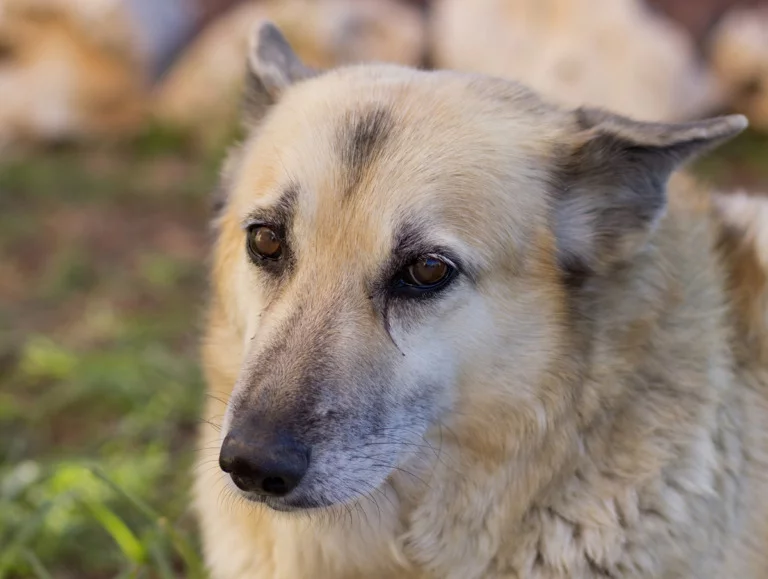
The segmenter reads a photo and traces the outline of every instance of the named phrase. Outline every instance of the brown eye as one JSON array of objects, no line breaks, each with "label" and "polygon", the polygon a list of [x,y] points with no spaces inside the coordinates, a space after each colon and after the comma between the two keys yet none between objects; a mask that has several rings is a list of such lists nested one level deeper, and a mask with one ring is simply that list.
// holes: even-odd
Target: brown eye
[{"label": "brown eye", "polygon": [[410,285],[425,288],[437,285],[446,280],[452,270],[447,264],[439,259],[432,257],[425,257],[420,259],[408,267],[404,281]]},{"label": "brown eye", "polygon": [[274,229],[266,226],[255,226],[248,230],[247,237],[247,244],[249,252],[252,257],[275,260],[281,256],[282,252],[282,241]]}]

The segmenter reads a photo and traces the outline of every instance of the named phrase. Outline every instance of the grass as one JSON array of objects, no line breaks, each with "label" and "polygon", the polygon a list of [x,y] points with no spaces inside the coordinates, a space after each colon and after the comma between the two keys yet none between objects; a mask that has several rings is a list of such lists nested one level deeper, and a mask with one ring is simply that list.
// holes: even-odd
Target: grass
[{"label": "grass", "polygon": [[[203,573],[195,527],[188,508],[191,459],[203,387],[197,363],[200,306],[206,290],[204,276],[209,198],[221,154],[190,151],[183,137],[155,127],[133,143],[107,149],[61,149],[4,159],[0,166],[0,569],[0,578],[68,579],[201,577]],[[695,166],[698,171],[718,183],[768,188],[768,137],[749,133]]]},{"label": "grass", "polygon": [[202,564],[188,504],[192,449],[203,387],[197,364],[198,314],[205,292],[204,265],[207,248],[208,194],[215,182],[219,154],[200,155],[185,149],[183,140],[150,131],[136,142],[105,150],[64,149],[5,159],[0,168],[0,387],[0,578],[203,577]]}]

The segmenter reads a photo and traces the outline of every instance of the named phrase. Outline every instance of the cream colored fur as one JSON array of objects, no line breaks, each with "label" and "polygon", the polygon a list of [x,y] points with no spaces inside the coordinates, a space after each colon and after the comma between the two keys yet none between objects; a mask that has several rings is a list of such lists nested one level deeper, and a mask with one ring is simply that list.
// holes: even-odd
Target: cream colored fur
[{"label": "cream colored fur", "polygon": [[[562,234],[553,222],[552,175],[558,158],[601,131],[622,133],[607,120],[575,120],[574,113],[544,104],[532,94],[504,81],[446,72],[430,73],[383,65],[339,69],[287,86],[230,160],[223,178],[228,200],[218,219],[204,364],[209,390],[194,489],[207,561],[214,579],[444,578],[448,579],[725,578],[768,578],[768,355],[764,347],[766,278],[762,224],[726,196],[715,203],[682,175],[671,178],[666,206],[642,234],[622,236],[602,252],[586,282],[575,289],[564,282],[558,259],[565,235],[585,245],[577,251],[598,252],[599,238],[586,238],[589,214],[573,215]],[[217,465],[219,448],[236,411],[227,400],[248,400],[253,360],[281,333],[295,308],[301,307],[300,326],[285,344],[294,354],[273,364],[313,363],[305,348],[331,324],[339,330],[330,336],[334,388],[322,400],[350,412],[366,403],[366,392],[386,392],[386,400],[429,400],[422,416],[406,406],[382,419],[399,425],[384,473],[372,467],[358,494],[346,470],[358,459],[348,447],[317,457],[317,491],[343,494],[343,504],[308,511],[280,512],[246,500]],[[394,318],[389,342],[361,287],[389,254],[398,220],[410,217],[435,239],[453,247],[472,264],[476,280],[463,279],[427,308]],[[290,282],[275,290],[246,259],[242,223],[252,209],[273,205],[287,179],[297,187],[292,237],[297,257]],[[392,140],[369,162],[351,194],[336,148],[346,122],[372,106],[392,114]],[[738,132],[739,120],[696,130],[704,141]],[[285,391],[283,403],[300,398],[301,386],[284,384]],[[367,363],[386,370],[365,375]],[[327,436],[345,428],[339,419]]]}]

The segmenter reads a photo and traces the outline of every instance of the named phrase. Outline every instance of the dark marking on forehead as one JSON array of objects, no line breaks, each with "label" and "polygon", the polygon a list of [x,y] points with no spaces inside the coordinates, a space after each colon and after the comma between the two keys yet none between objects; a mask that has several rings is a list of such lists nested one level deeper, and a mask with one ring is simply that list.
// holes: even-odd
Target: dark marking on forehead
[{"label": "dark marking on forehead", "polygon": [[346,186],[344,198],[349,198],[363,180],[368,169],[381,153],[390,138],[394,126],[394,122],[390,112],[383,108],[377,107],[362,112],[352,114],[343,121],[339,133],[339,144],[341,155],[342,170],[346,172]]}]

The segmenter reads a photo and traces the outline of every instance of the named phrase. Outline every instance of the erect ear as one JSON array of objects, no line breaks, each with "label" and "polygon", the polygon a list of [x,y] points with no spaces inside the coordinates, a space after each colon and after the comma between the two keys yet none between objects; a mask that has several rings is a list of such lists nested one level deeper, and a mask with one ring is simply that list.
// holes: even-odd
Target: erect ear
[{"label": "erect ear", "polygon": [[252,126],[260,120],[271,106],[276,103],[285,89],[294,83],[313,76],[315,72],[302,63],[278,28],[272,22],[264,21],[256,26],[250,38],[247,63],[248,66],[243,106],[243,115],[245,126]]},{"label": "erect ear", "polygon": [[736,135],[747,126],[747,119],[740,114],[681,124],[662,124],[638,122],[597,109],[577,109],[575,113],[577,128],[576,142],[568,149],[558,174],[558,185],[554,201],[554,216],[560,266],[574,279],[583,279],[585,275],[605,273],[613,266],[632,257],[648,239],[666,207],[666,184],[672,172],[688,159]]}]

